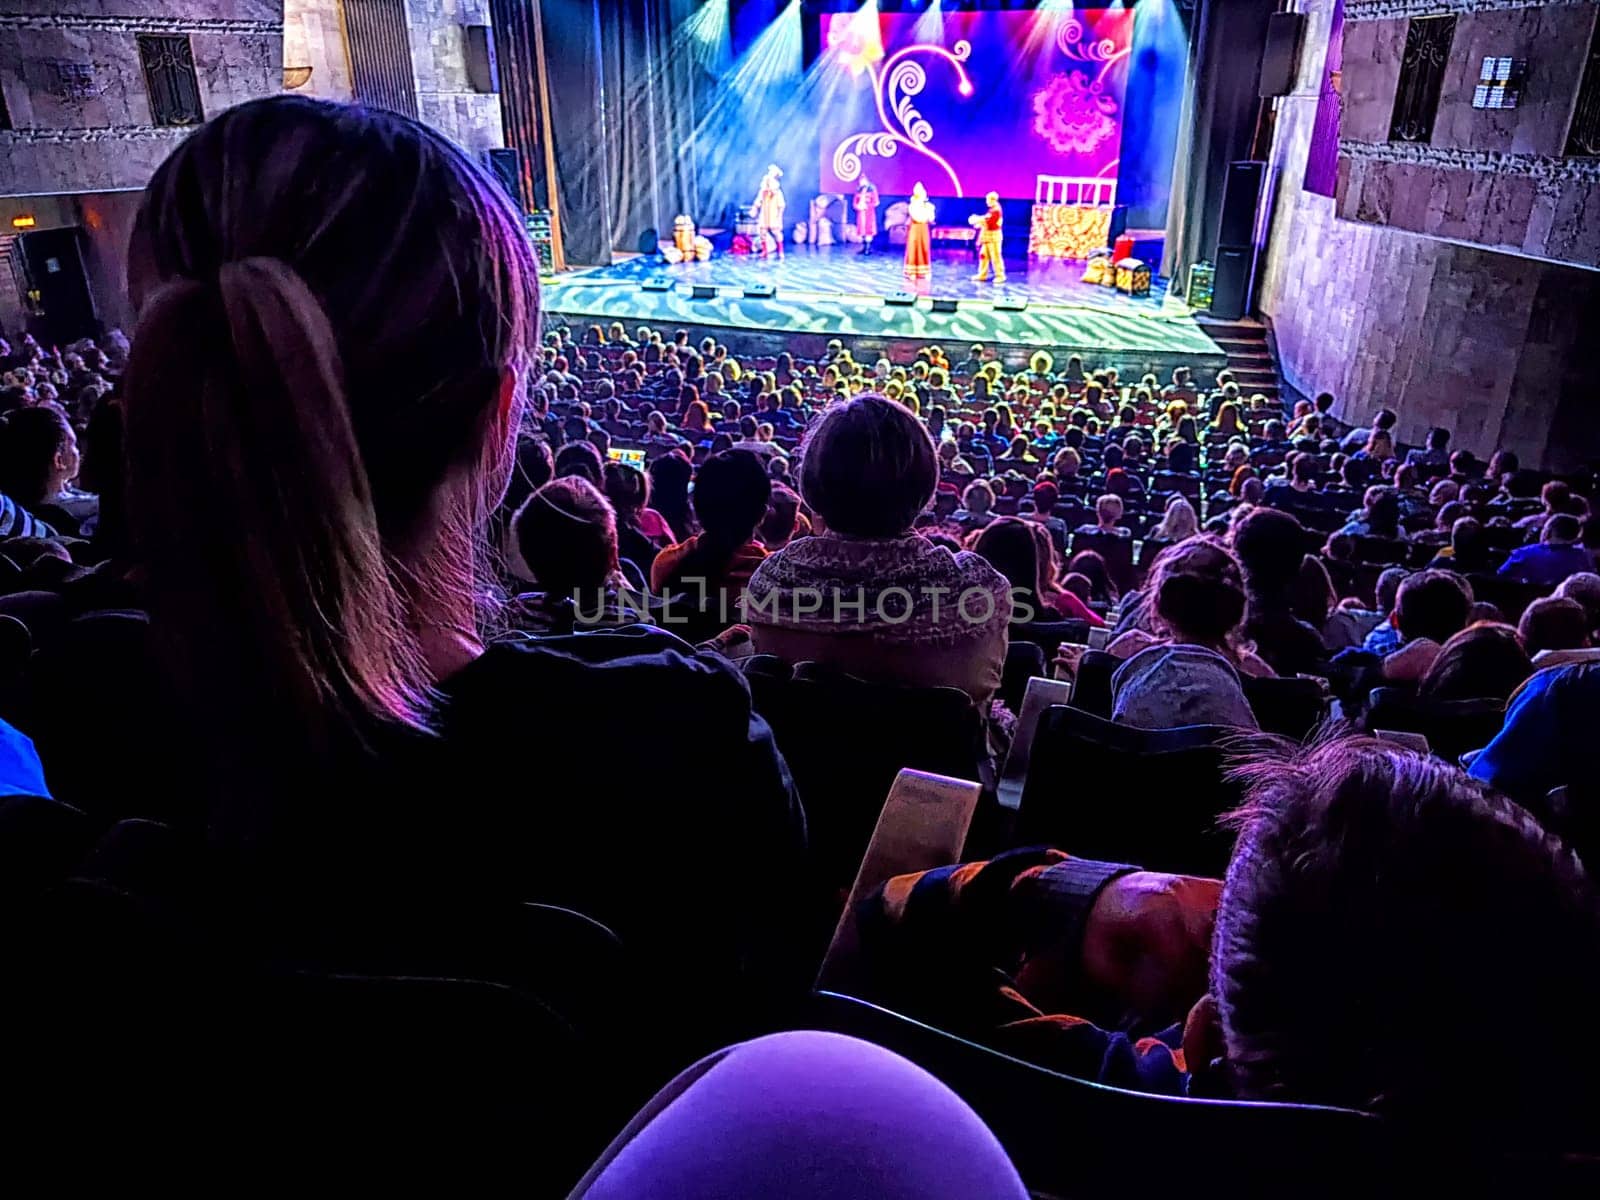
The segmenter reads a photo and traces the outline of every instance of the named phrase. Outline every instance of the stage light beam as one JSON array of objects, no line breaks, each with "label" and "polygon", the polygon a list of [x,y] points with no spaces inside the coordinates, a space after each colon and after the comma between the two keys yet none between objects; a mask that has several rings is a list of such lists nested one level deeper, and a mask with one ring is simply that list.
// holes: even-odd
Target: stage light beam
[{"label": "stage light beam", "polygon": [[695,61],[709,74],[720,75],[729,65],[732,57],[729,12],[729,0],[707,0],[681,26],[674,39],[681,38],[688,47]]}]

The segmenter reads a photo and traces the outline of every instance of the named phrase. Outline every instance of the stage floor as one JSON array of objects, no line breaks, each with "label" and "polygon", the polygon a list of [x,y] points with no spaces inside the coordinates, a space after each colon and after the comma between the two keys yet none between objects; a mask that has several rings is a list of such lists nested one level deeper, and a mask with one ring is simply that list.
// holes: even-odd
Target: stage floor
[{"label": "stage floor", "polygon": [[[642,324],[713,331],[739,331],[742,340],[777,348],[792,342],[844,337],[858,347],[902,357],[926,342],[980,342],[996,348],[1010,361],[1022,362],[1031,350],[1042,347],[1059,356],[1078,351],[1092,365],[1165,372],[1177,365],[1190,365],[1206,376],[1225,365],[1226,356],[1178,300],[1167,301],[1165,280],[1157,280],[1149,298],[1137,299],[1081,281],[1082,263],[1051,260],[1008,260],[1006,285],[974,282],[975,260],[971,250],[935,250],[932,277],[915,286],[903,276],[899,252],[860,256],[852,246],[790,247],[781,261],[723,254],[708,262],[673,265],[651,255],[558,275],[543,281],[545,311],[574,322]],[[884,305],[886,294],[913,290],[920,298],[908,307]],[[778,289],[772,299],[745,298],[744,287],[767,283]],[[953,298],[961,302],[955,313],[933,313],[931,298]],[[713,299],[693,299],[689,289],[696,284],[717,286],[723,291]],[[1026,300],[1023,311],[995,309],[996,299]],[[644,291],[647,279],[669,282],[671,291]]]}]

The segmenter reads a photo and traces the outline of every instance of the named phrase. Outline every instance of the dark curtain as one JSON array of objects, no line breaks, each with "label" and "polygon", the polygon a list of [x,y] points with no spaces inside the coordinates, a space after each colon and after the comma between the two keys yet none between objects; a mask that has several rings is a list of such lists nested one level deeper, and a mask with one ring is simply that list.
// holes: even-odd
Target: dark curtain
[{"label": "dark curtain", "polygon": [[[635,249],[641,232],[649,227],[669,237],[673,217],[689,210],[696,190],[693,157],[682,152],[694,128],[700,69],[691,55],[673,52],[673,32],[694,8],[694,0],[541,0],[558,195],[566,259],[573,266],[608,263],[613,249]],[[526,153],[542,153],[541,149],[520,147]]]},{"label": "dark curtain", "polygon": [[1265,44],[1268,19],[1278,6],[1275,0],[1204,0],[1191,28],[1188,64],[1189,86],[1181,112],[1162,269],[1180,290],[1186,287],[1188,266],[1201,260],[1214,260],[1228,163],[1250,157],[1262,102],[1257,95],[1261,59]]}]

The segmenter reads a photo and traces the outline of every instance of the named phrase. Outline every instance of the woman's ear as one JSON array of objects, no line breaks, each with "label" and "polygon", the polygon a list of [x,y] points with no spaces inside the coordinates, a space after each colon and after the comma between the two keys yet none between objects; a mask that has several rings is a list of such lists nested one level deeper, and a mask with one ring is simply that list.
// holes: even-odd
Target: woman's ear
[{"label": "woman's ear", "polygon": [[516,371],[508,368],[501,376],[498,395],[496,413],[499,427],[503,432],[509,424],[518,398],[521,385],[521,377]]}]

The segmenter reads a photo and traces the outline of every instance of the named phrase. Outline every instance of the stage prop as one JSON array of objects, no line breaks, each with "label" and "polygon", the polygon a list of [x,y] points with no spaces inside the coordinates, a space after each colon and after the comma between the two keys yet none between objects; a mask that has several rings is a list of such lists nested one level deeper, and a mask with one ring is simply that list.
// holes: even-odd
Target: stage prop
[{"label": "stage prop", "polygon": [[1089,252],[1081,283],[1107,287],[1115,287],[1115,272],[1111,249],[1103,246]]},{"label": "stage prop", "polygon": [[1117,261],[1115,265],[1115,285],[1118,291],[1134,297],[1148,297],[1151,289],[1151,272],[1149,266],[1141,260],[1133,257],[1127,257]]},{"label": "stage prop", "polygon": [[1031,213],[1029,253],[1040,257],[1086,260],[1094,250],[1108,247],[1116,194],[1116,180],[1039,175],[1035,185],[1035,201]]},{"label": "stage prop", "polygon": [[712,244],[708,238],[700,235],[693,219],[686,214],[680,214],[674,220],[672,244],[660,246],[661,255],[669,262],[675,264],[698,261],[708,261],[712,254]]}]

